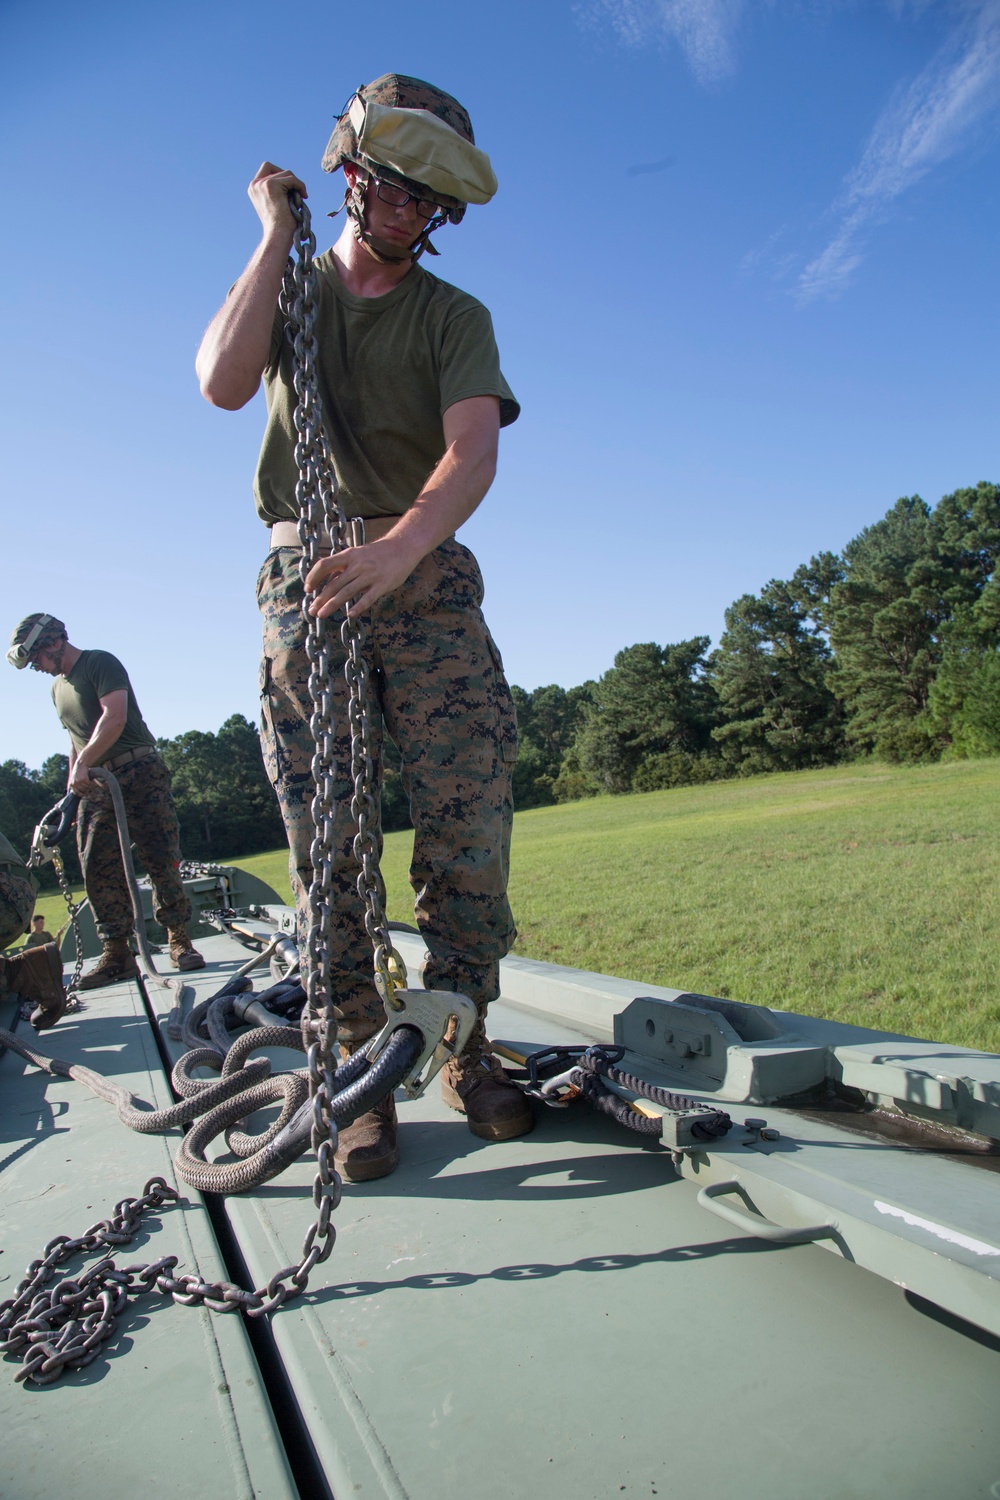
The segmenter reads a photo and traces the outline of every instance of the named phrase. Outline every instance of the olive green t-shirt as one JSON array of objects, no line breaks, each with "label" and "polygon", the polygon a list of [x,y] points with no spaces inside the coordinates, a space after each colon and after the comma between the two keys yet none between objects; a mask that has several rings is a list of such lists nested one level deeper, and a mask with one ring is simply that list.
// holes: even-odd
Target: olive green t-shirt
[{"label": "olive green t-shirt", "polygon": [[[503,376],[489,312],[479,301],[415,265],[400,284],[383,296],[368,298],[349,293],[340,279],[330,250],[316,258],[319,285],[317,381],[345,514],[365,518],[402,514],[411,506],[445,450],[442,415],[456,401],[493,394],[499,398],[501,426],[515,421],[520,409]],[[297,517],[292,347],[280,311],[276,311],[264,386],[269,414],[254,484],[257,512],[266,524]]]},{"label": "olive green t-shirt", "polygon": [[69,673],[56,677],[52,689],[52,698],[60,720],[71,736],[75,748],[79,753],[88,742],[102,713],[100,698],[123,688],[127,691],[127,718],[120,737],[104,756],[107,761],[127,751],[156,743],[143,720],[125,668],[112,654],[98,650],[84,650]]}]

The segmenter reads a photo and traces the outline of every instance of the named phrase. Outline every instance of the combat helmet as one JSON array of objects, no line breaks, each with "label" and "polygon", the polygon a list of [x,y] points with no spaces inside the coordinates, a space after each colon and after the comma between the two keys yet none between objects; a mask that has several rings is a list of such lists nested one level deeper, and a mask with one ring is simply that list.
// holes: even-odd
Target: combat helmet
[{"label": "combat helmet", "polygon": [[331,173],[350,160],[360,168],[362,175],[353,190],[348,187],[344,202],[360,243],[379,261],[395,260],[372,248],[365,227],[364,191],[371,175],[398,186],[417,197],[431,200],[440,207],[409,251],[399,259],[418,258],[425,250],[437,254],[428,236],[446,222],[460,223],[468,203],[488,203],[498,187],[488,156],[476,147],[472,126],[467,110],[450,94],[420,79],[389,73],[358,89],[346,104],[337,121],[322,160],[323,169]]},{"label": "combat helmet", "polygon": [[7,656],[8,662],[20,671],[27,667],[32,657],[37,651],[57,642],[66,636],[66,627],[62,621],[45,613],[32,613],[21,620],[12,633]]}]

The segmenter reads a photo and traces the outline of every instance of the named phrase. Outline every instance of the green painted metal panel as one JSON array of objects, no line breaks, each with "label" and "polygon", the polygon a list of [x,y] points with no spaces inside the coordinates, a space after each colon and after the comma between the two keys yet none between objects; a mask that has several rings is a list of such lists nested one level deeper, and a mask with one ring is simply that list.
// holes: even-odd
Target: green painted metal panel
[{"label": "green painted metal panel", "polygon": [[[335,1495],[364,1494],[421,1500],[542,1494],[557,1500],[630,1494],[754,1500],[872,1500],[899,1495],[921,1500],[984,1495],[1000,1480],[1000,1443],[994,1417],[1000,1390],[1000,1341],[908,1299],[903,1289],[813,1245],[774,1247],[723,1224],[697,1204],[698,1185],[677,1177],[668,1156],[582,1108],[541,1113],[533,1135],[497,1145],[477,1141],[432,1088],[424,1100],[400,1103],[402,1166],[390,1179],[345,1187],[334,1254],[313,1276],[308,1299],[285,1307],[273,1320],[274,1337]],[[228,1215],[255,1280],[296,1258],[310,1216],[311,1165],[304,1160],[253,1195],[227,1201]],[[492,1031],[539,1045],[582,1037],[556,1018],[500,1004],[494,1011]],[[759,1172],[780,1157],[743,1152]],[[195,975],[202,995],[217,981]],[[205,948],[221,956],[226,939]]]},{"label": "green painted metal panel", "polygon": [[[13,1380],[17,1364],[9,1358],[0,1367],[0,1494],[7,1500],[50,1500],[53,1495],[72,1495],[77,1500],[112,1495],[211,1496],[213,1500],[290,1500],[296,1495],[270,1406],[241,1320],[178,1306],[154,1293],[131,1302],[97,1361],[48,1388],[25,1388]],[[57,1234],[78,1235],[110,1213],[117,1199],[138,1195],[149,1177],[159,1174],[182,1191],[186,1203],[161,1209],[117,1255],[119,1265],[144,1263],[171,1252],[210,1279],[225,1273],[203,1203],[174,1178],[172,1158],[179,1136],[137,1135],[120,1125],[112,1107],[74,1080],[48,1077],[9,1052],[0,1061],[0,1208],[1,1214],[0,1297],[10,1296],[28,1265]],[[172,1101],[140,997],[131,984],[88,993],[84,1008],[37,1038],[29,1026],[18,1028],[44,1051],[103,1071],[159,1107]],[[91,1259],[67,1263],[66,1275],[95,1263]],[[6,1004],[0,1022],[10,1028],[13,1006]]]}]

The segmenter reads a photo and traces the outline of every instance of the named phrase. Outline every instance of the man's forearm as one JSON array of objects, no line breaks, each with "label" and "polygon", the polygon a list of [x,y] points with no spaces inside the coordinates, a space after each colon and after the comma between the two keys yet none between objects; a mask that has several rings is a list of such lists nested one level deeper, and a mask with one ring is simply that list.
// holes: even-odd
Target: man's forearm
[{"label": "man's forearm", "polygon": [[413,505],[387,534],[363,546],[319,560],[306,579],[307,592],[316,594],[309,612],[324,617],[349,604],[349,614],[363,613],[379,598],[400,586],[426,556],[450,536],[472,515],[491,485],[495,470],[495,456],[458,441],[451,444]]},{"label": "man's forearm", "polygon": [[286,236],[275,233],[264,238],[225,302],[206,331],[196,358],[196,368],[202,393],[211,404],[229,410],[239,409],[249,401],[257,391],[269,355],[272,326],[290,246]]},{"label": "man's forearm", "polygon": [[471,516],[490,487],[495,474],[499,425],[499,399],[493,396],[468,398],[447,408],[443,418],[445,451],[414,503],[387,534],[359,548],[350,548],[317,561],[306,578],[306,592],[314,596],[309,606],[310,613],[324,618],[343,606],[353,616],[364,612],[382,597],[400,586],[422,560]]},{"label": "man's forearm", "polygon": [[465,445],[459,441],[452,444],[437,465],[413,505],[393,528],[388,537],[405,546],[414,553],[414,565],[464,524],[476,510],[492,484],[496,469],[495,453],[484,454],[475,444]]},{"label": "man's forearm", "polygon": [[125,717],[104,710],[87,743],[71,763],[71,769],[75,769],[78,764],[86,767],[97,765],[105,758],[120,736],[126,721]]}]

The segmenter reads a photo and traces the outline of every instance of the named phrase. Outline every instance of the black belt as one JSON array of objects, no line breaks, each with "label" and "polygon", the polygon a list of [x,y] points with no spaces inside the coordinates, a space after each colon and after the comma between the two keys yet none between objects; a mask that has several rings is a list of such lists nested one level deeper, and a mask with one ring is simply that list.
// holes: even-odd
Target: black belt
[{"label": "black belt", "polygon": [[101,766],[105,769],[111,771],[122,768],[132,762],[141,760],[157,753],[155,746],[145,745],[125,752],[111,759],[102,762]]}]

